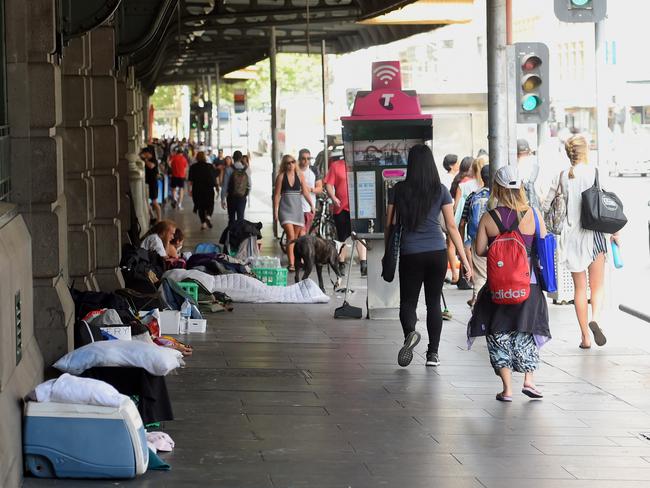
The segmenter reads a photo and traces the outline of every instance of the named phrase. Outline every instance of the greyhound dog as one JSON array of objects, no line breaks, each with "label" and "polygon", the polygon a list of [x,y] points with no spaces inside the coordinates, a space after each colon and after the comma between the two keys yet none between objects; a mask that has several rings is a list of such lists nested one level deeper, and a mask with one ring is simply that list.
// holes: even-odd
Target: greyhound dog
[{"label": "greyhound dog", "polygon": [[333,288],[338,288],[342,276],[339,269],[338,261],[338,257],[343,244],[330,240],[326,240],[320,237],[313,235],[306,235],[295,240],[294,251],[296,273],[295,274],[295,282],[300,281],[299,276],[300,267],[304,269],[302,279],[308,278],[315,265],[318,277],[319,286],[324,293],[325,291],[322,275],[322,267],[329,265],[335,273],[337,277],[337,281]]}]

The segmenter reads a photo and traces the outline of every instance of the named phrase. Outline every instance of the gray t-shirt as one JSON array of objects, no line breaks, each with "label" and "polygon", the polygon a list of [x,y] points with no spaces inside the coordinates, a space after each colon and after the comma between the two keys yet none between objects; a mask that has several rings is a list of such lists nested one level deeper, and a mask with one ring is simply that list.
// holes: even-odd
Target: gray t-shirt
[{"label": "gray t-shirt", "polygon": [[433,202],[431,209],[425,220],[418,227],[415,231],[407,231],[405,228],[402,233],[400,247],[400,254],[404,255],[443,250],[446,249],[446,243],[445,236],[442,230],[440,222],[442,206],[453,203],[452,196],[447,188],[442,184],[437,198]]}]

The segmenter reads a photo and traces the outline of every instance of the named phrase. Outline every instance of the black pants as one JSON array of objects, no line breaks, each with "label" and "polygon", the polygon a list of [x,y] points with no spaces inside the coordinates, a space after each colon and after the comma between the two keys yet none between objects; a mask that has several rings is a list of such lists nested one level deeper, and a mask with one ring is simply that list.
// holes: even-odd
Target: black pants
[{"label": "black pants", "polygon": [[227,199],[228,223],[231,224],[236,221],[243,220],[247,201],[247,197],[234,197],[228,196]]},{"label": "black pants", "polygon": [[429,351],[438,352],[442,326],[442,318],[440,306],[441,293],[447,268],[447,257],[446,250],[441,250],[422,253],[401,255],[399,261],[400,301],[400,320],[405,336],[415,330],[417,319],[416,309],[421,288],[424,283],[427,310],[427,330],[429,338]]}]

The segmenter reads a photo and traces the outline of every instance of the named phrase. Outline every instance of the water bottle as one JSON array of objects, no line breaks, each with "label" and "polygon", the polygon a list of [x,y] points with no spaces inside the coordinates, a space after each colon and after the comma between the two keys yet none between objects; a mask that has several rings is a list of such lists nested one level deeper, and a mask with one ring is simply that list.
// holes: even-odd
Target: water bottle
[{"label": "water bottle", "polygon": [[620,253],[620,249],[618,245],[614,240],[611,244],[612,252],[613,259],[615,268],[619,269],[623,267],[623,261]]},{"label": "water bottle", "polygon": [[188,323],[191,317],[192,309],[190,302],[186,299],[183,303],[180,310],[181,316],[181,332],[185,333],[188,329]]}]

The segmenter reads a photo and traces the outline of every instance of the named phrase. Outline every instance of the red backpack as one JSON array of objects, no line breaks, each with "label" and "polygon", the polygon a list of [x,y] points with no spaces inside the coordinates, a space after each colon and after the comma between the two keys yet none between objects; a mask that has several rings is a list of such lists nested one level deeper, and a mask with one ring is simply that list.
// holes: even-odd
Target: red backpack
[{"label": "red backpack", "polygon": [[489,247],[487,255],[487,267],[488,285],[492,295],[492,302],[501,305],[506,305],[522,303],[530,296],[530,266],[525,243],[518,227],[520,221],[518,217],[510,227],[506,228],[495,210],[491,210],[489,213],[499,229],[499,234]]}]

